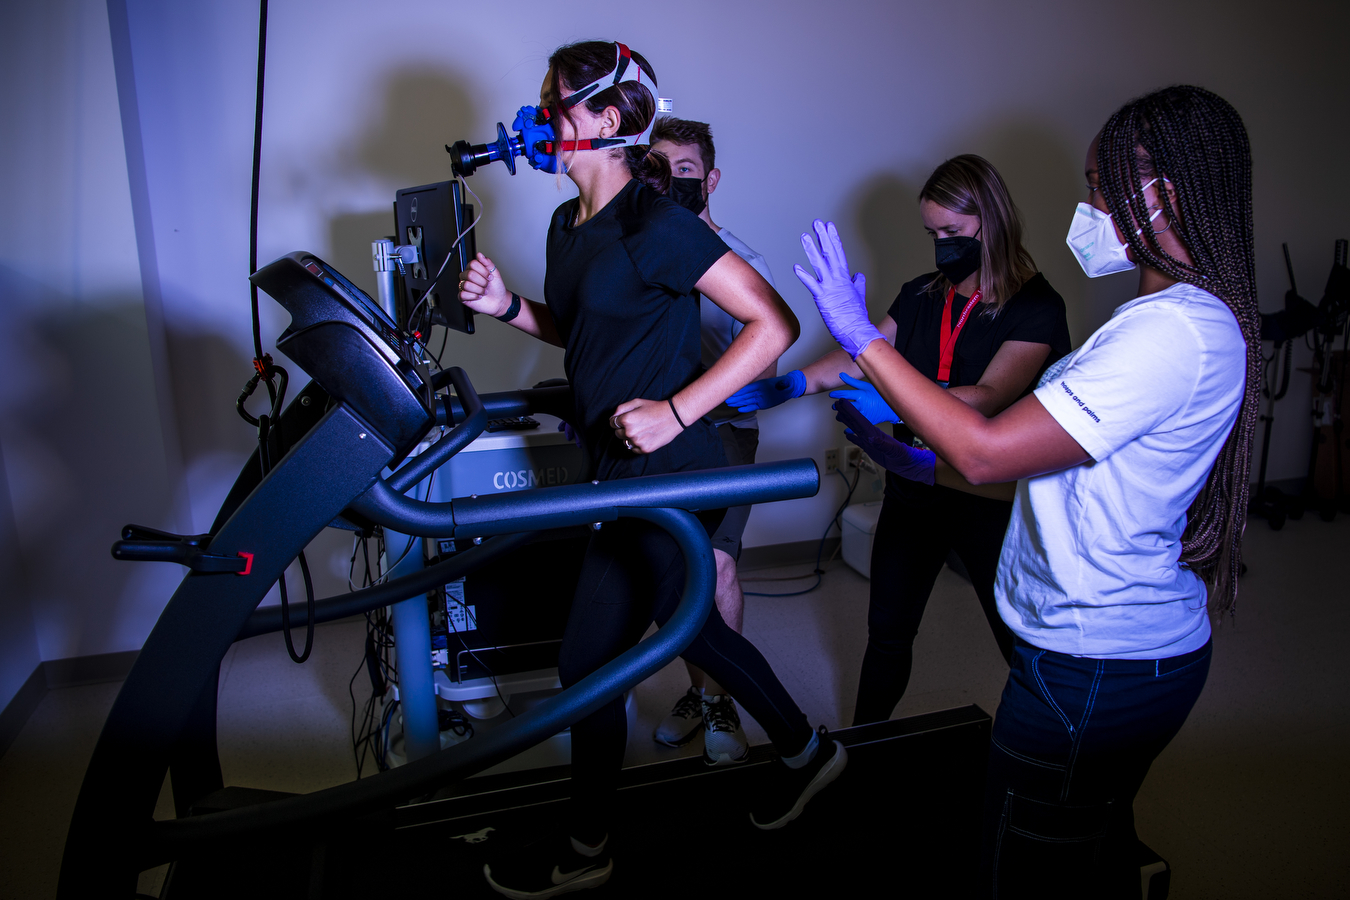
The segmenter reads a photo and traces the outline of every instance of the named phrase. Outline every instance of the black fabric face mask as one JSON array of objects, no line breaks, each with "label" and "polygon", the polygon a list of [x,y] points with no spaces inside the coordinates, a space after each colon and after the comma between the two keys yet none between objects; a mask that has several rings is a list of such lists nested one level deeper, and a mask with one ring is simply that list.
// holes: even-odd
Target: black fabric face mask
[{"label": "black fabric face mask", "polygon": [[978,238],[965,236],[939,238],[934,241],[935,248],[936,268],[953,284],[959,284],[981,267],[982,245]]},{"label": "black fabric face mask", "polygon": [[707,204],[703,191],[704,179],[672,177],[668,196],[678,204],[697,215],[701,214]]}]

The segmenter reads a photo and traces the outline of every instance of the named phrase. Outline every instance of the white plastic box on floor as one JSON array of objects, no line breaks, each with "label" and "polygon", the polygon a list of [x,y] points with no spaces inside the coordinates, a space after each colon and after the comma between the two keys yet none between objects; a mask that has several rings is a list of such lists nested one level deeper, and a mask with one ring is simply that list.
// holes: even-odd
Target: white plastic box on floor
[{"label": "white plastic box on floor", "polygon": [[870,562],[873,540],[883,501],[877,500],[848,506],[841,515],[842,542],[842,555],[846,563],[865,577],[870,578]]}]

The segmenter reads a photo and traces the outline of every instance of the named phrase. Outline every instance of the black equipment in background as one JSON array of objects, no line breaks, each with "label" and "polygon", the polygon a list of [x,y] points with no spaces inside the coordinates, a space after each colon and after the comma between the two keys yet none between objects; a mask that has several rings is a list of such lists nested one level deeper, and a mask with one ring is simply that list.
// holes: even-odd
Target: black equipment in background
[{"label": "black equipment in background", "polygon": [[[436,323],[469,335],[474,333],[473,312],[461,304],[456,293],[457,276],[477,254],[473,230],[465,231],[475,219],[473,206],[464,202],[458,181],[447,181],[398,190],[394,206],[396,230],[395,244],[418,246],[420,262],[407,266],[402,279],[403,289],[399,298],[399,322],[411,333],[428,334],[430,326],[419,328],[421,322]],[[455,259],[446,260],[453,251]]]},{"label": "black equipment in background", "polygon": [[[1315,325],[1317,309],[1298,294],[1288,246],[1286,242],[1282,246],[1290,287],[1285,296],[1284,309],[1274,314],[1261,314],[1261,339],[1274,341],[1275,346],[1271,357],[1265,360],[1262,372],[1262,395],[1270,400],[1267,410],[1258,417],[1264,424],[1257,488],[1252,492],[1249,502],[1249,514],[1264,517],[1272,530],[1281,530],[1287,518],[1301,518],[1303,508],[1277,488],[1266,486],[1267,465],[1276,403],[1287,393],[1291,371],[1292,355],[1292,340],[1302,336]],[[1279,387],[1274,387],[1271,370],[1284,352]]]},{"label": "black equipment in background", "polygon": [[1298,294],[1288,246],[1286,242],[1282,247],[1291,288],[1285,294],[1283,309],[1273,314],[1261,314],[1261,340],[1272,340],[1277,345],[1301,337],[1314,327],[1318,320],[1318,308]]},{"label": "black equipment in background", "polygon": [[[445,675],[456,686],[469,680],[556,668],[561,641],[571,606],[571,591],[578,580],[591,529],[584,527],[536,535],[518,552],[481,565],[455,585],[447,585],[433,590],[432,650],[446,649]],[[428,561],[429,566],[452,557],[454,541],[440,541],[441,555]],[[452,605],[470,612],[452,616]],[[528,574],[521,569],[523,559],[529,559]]]},{"label": "black equipment in background", "polygon": [[[1350,356],[1350,270],[1346,268],[1347,240],[1336,240],[1333,264],[1323,296],[1317,307],[1317,322],[1313,333],[1314,355],[1312,373],[1316,378],[1311,411],[1313,431],[1305,493],[1307,505],[1316,508],[1323,521],[1333,521],[1339,507],[1350,511],[1345,469],[1348,452],[1343,418],[1346,388],[1346,361]],[[1337,337],[1342,337],[1342,350],[1335,351]]]}]

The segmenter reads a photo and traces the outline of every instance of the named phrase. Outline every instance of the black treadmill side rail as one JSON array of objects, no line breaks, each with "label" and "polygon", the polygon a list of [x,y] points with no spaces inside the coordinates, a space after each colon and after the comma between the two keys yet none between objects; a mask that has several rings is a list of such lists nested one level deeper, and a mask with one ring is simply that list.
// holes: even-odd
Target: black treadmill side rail
[{"label": "black treadmill side rail", "polygon": [[188,573],[162,612],[113,704],[90,761],[73,814],[62,863],[58,896],[64,898],[132,896],[137,872],[154,863],[146,854],[155,805],[175,744],[189,722],[207,684],[218,675],[219,664],[257,604],[308,542],[375,480],[393,456],[394,450],[345,405],[334,406],[262,481],[212,539],[210,549],[217,554],[253,553],[250,575]]}]

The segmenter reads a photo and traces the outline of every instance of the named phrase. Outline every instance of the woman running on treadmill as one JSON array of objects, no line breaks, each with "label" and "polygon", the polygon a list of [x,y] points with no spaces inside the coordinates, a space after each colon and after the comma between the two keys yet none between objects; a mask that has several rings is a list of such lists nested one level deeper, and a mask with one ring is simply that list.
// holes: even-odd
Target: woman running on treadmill
[{"label": "woman running on treadmill", "polygon": [[[1065,304],[1023,248],[1021,216],[995,166],[977,155],[961,155],[945,161],[932,172],[917,199],[923,226],[933,240],[937,269],[907,282],[877,326],[886,339],[910,364],[953,396],[987,416],[994,416],[1033,388],[1039,374],[1070,350]],[[885,496],[874,536],[870,566],[868,641],[861,668],[853,725],[887,720],[902,699],[911,675],[914,642],[933,585],[950,551],[965,565],[1002,657],[1011,659],[1014,637],[999,617],[994,598],[995,575],[1012,506],[1013,484],[973,487],[961,478],[936,479],[936,466],[931,471],[887,472]],[[728,402],[742,412],[772,407],[804,394],[831,391],[830,397],[850,399],[872,424],[893,423],[896,439],[913,446],[916,437],[880,396],[846,352],[837,349],[799,370],[754,382],[731,397]]]},{"label": "woman running on treadmill", "polygon": [[[580,196],[557,207],[548,230],[545,302],[529,301],[508,289],[492,261],[481,253],[460,276],[459,295],[464,304],[565,350],[564,366],[574,394],[579,434],[599,479],[611,479],[726,466],[719,436],[705,415],[768,366],[798,337],[799,323],[775,290],[696,216],[664,196],[671,174],[667,160],[635,142],[654,120],[656,76],[644,57],[615,42],[584,42],[561,47],[551,55],[539,98],[556,130],[555,166],[575,183]],[[568,687],[636,643],[652,621],[665,622],[676,606],[684,583],[681,554],[672,538],[648,524],[628,520],[592,534],[560,652],[559,679]],[[627,732],[623,699],[619,697],[572,727],[573,799],[564,833],[530,846],[520,855],[484,868],[491,887],[509,897],[542,897],[603,884],[613,870],[608,841],[615,824],[613,808]],[[808,799],[842,772],[847,758],[841,744],[814,730],[755,647],[725,624],[715,608],[683,657],[715,678],[765,728],[785,764],[750,816],[763,829],[779,828],[799,815]],[[745,325],[723,356],[702,375],[697,290]],[[718,511],[699,515],[710,534],[723,515]]]}]

